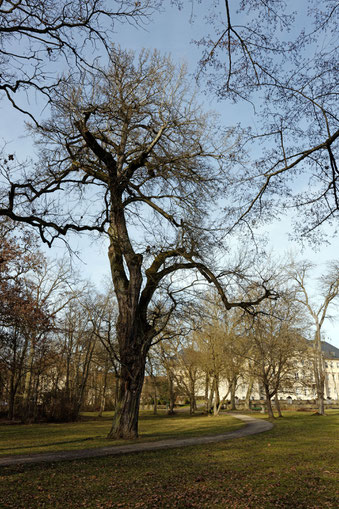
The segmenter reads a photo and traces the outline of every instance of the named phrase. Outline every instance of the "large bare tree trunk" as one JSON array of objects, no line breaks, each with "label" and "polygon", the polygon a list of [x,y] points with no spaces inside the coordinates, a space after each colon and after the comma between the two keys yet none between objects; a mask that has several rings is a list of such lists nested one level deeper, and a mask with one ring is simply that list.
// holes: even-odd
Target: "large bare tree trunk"
[{"label": "large bare tree trunk", "polygon": [[130,307],[127,301],[125,308],[120,300],[120,313],[117,323],[117,337],[119,345],[120,361],[121,366],[118,396],[112,426],[107,438],[112,439],[134,439],[138,437],[138,420],[141,394],[144,380],[146,359],[149,348],[147,338],[147,323],[145,317],[138,315],[138,310]]},{"label": "large bare tree trunk", "polygon": [[113,420],[112,426],[107,438],[112,439],[134,439],[138,437],[138,423],[140,400],[144,380],[145,366],[145,358],[141,355],[135,355],[133,359],[126,359],[121,368],[120,384],[117,403]]},{"label": "large bare tree trunk", "polygon": [[[141,268],[143,258],[141,254],[135,253],[131,244],[126,227],[121,192],[111,187],[111,222],[109,230],[110,238],[110,245],[108,253],[111,269],[111,273],[119,308],[119,313],[116,328],[119,347],[121,370],[118,396],[112,426],[107,438],[112,439],[134,439],[138,437],[138,421],[140,401],[145,372],[146,358],[149,348],[150,342],[147,334],[150,328],[147,321],[147,306],[154,292],[154,287],[150,288],[149,292],[144,298],[144,303],[140,303],[141,290],[143,278]],[[126,274],[124,258],[128,267],[129,279]]]}]

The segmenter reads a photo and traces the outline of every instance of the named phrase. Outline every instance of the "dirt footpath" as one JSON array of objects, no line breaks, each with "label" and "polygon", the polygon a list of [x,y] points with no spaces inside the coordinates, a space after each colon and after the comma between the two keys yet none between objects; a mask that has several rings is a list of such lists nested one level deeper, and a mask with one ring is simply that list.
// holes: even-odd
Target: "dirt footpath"
[{"label": "dirt footpath", "polygon": [[0,466],[7,466],[23,464],[28,464],[48,462],[49,463],[60,461],[83,459],[116,455],[131,453],[183,447],[220,442],[232,439],[244,437],[264,432],[272,429],[273,424],[265,420],[257,419],[248,415],[236,414],[232,414],[232,416],[246,423],[244,427],[235,431],[222,434],[208,436],[194,437],[179,439],[172,439],[162,440],[155,442],[136,443],[119,446],[109,446],[105,447],[72,451],[60,451],[49,453],[42,453],[31,455],[21,455],[0,457]]}]

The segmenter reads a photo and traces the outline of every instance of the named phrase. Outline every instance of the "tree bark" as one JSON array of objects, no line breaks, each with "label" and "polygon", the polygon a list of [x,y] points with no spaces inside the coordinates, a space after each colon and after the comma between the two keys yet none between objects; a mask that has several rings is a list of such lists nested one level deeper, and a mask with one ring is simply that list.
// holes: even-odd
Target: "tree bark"
[{"label": "tree bark", "polygon": [[236,391],[236,380],[232,378],[230,386],[231,388],[231,410],[236,410],[236,401],[235,397]]},{"label": "tree bark", "polygon": [[168,382],[169,398],[169,402],[168,415],[172,415],[174,414],[174,410],[176,397],[174,389],[174,379],[173,375],[169,372],[168,373]]},{"label": "tree bark", "polygon": [[245,409],[250,410],[251,410],[251,400],[250,400],[253,388],[254,383],[254,379],[252,376],[249,381],[249,383],[246,394],[245,401]]},{"label": "tree bark", "polygon": [[136,338],[130,342],[131,338],[125,337],[124,341],[120,338],[121,345],[124,342],[124,347],[120,347],[120,353],[121,367],[119,391],[112,426],[107,438],[112,439],[136,439],[138,436],[138,423],[140,400],[144,379],[145,371],[146,357],[147,353],[143,347],[143,342]]},{"label": "tree bark", "polygon": [[219,385],[219,381],[217,376],[214,376],[213,383],[214,381],[213,388],[214,395],[213,404],[213,414],[214,416],[218,416],[219,415],[220,407],[220,402]]},{"label": "tree bark", "polygon": [[213,401],[215,390],[215,383],[214,378],[213,378],[207,403],[207,412],[210,413],[212,408]]},{"label": "tree bark", "polygon": [[275,396],[275,401],[277,412],[279,417],[283,417],[281,410],[280,403],[278,395],[278,393],[276,393]]},{"label": "tree bark", "polygon": [[[141,269],[143,256],[134,252],[129,238],[124,215],[124,208],[122,202],[122,191],[117,191],[115,178],[113,175],[111,185],[111,208],[109,233],[110,237],[110,246],[108,252],[108,256],[110,263],[112,278],[119,308],[119,313],[116,328],[121,368],[119,390],[112,426],[107,438],[112,439],[134,439],[138,437],[138,419],[141,393],[144,380],[146,358],[150,344],[150,327],[147,321],[147,308],[156,287],[152,287],[144,298],[144,302],[141,304],[141,291],[143,278]],[[130,275],[128,279],[125,269],[126,264]],[[113,164],[112,174],[116,171]]]},{"label": "tree bark", "polygon": [[140,399],[144,378],[144,372],[145,368],[139,360],[137,369],[134,370],[133,380],[130,376],[125,367],[122,368],[122,372],[117,404],[113,421],[112,426],[107,438],[112,439],[134,439],[138,437],[138,423]]},{"label": "tree bark", "polygon": [[269,418],[274,418],[274,415],[272,407],[271,399],[271,395],[268,387],[265,384],[265,390],[267,409]]},{"label": "tree bark", "polygon": [[206,373],[205,380],[205,408],[207,413],[211,412],[210,411],[209,396],[209,375],[210,374]]}]

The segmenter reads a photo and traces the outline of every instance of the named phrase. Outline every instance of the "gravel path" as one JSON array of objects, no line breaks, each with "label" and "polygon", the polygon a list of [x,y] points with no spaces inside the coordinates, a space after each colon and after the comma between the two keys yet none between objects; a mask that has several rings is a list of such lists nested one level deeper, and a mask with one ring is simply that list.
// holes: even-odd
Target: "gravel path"
[{"label": "gravel path", "polygon": [[247,424],[243,428],[227,433],[210,436],[193,437],[180,439],[168,439],[155,442],[136,443],[119,446],[110,446],[97,448],[72,451],[60,451],[48,453],[42,453],[31,455],[21,455],[0,457],[0,466],[7,466],[23,464],[28,464],[48,462],[49,463],[66,460],[72,460],[117,455],[138,452],[150,451],[206,444],[220,442],[236,438],[244,437],[264,432],[272,429],[273,424],[265,420],[257,419],[249,415],[235,414],[231,415]]}]

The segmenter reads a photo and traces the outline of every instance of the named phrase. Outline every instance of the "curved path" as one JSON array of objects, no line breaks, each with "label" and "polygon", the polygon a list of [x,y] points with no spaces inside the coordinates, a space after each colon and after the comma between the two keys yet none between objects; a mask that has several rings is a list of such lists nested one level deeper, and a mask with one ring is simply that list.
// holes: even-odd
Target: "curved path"
[{"label": "curved path", "polygon": [[117,455],[135,452],[153,451],[163,449],[175,448],[196,445],[201,445],[219,442],[236,438],[244,437],[264,432],[272,429],[273,424],[265,420],[256,419],[248,415],[236,414],[231,415],[247,424],[243,428],[227,433],[210,436],[193,437],[180,439],[170,439],[153,442],[135,443],[127,445],[117,446],[109,446],[105,447],[72,451],[60,451],[48,453],[42,453],[31,455],[23,455],[0,457],[0,466],[7,466],[23,464],[29,464],[46,462],[50,463],[65,460],[72,460]]}]

